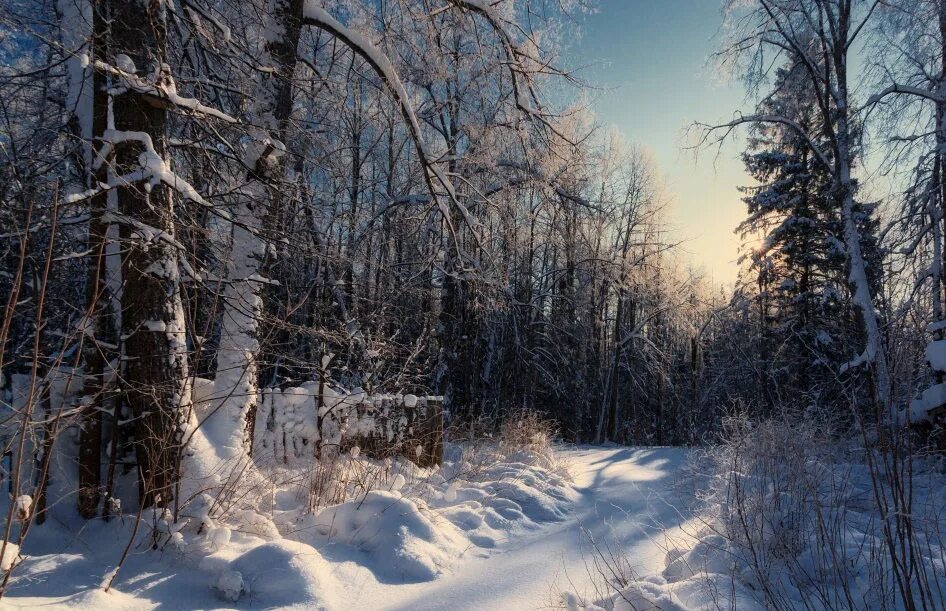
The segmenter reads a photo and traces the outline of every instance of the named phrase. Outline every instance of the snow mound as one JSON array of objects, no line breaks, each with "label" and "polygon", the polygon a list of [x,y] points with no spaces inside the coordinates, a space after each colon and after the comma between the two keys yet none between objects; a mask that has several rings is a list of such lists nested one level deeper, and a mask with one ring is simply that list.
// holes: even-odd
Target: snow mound
[{"label": "snow mound", "polygon": [[610,597],[598,603],[587,602],[572,592],[564,592],[561,596],[562,607],[568,611],[638,611],[642,610],[679,611],[686,611],[687,608],[674,602],[672,595],[666,592],[660,584],[653,584],[646,581],[641,581],[616,592]]},{"label": "snow mound", "polygon": [[225,600],[232,602],[236,602],[247,589],[240,572],[228,570],[220,574],[215,584],[215,588]]},{"label": "snow mound", "polygon": [[91,609],[104,610],[113,609],[125,611],[130,610],[151,608],[153,606],[133,595],[121,592],[114,588],[107,592],[99,588],[92,588],[56,602],[55,607],[60,608]]},{"label": "snow mound", "polygon": [[478,488],[457,489],[456,494],[465,500],[477,500],[484,506],[483,517],[492,528],[507,530],[519,527],[534,529],[543,523],[556,522],[566,519],[577,496],[573,487],[561,476],[542,467],[520,462],[502,462],[487,469],[479,478],[486,483]]},{"label": "snow mound", "polygon": [[461,447],[450,445],[447,449],[448,458],[441,472],[428,476],[424,497],[437,512],[461,531],[472,546],[487,549],[493,548],[515,531],[536,530],[544,523],[557,522],[566,519],[578,496],[571,482],[561,475],[540,465],[520,462],[520,458],[534,461],[534,457],[505,457],[487,455],[488,466],[479,471],[465,461]]},{"label": "snow mound", "polygon": [[554,498],[549,492],[531,486],[521,481],[501,481],[495,488],[495,495],[489,504],[498,510],[502,507],[508,508],[515,515],[519,515],[532,522],[551,522],[563,520],[567,516],[568,504],[566,500]]},{"label": "snow mound", "polygon": [[[107,595],[100,589],[103,576],[121,554],[134,528],[134,515],[87,525],[78,537],[69,534],[72,526],[51,522],[37,528],[14,580],[15,594],[9,598],[29,609],[42,604],[88,609],[224,608],[337,609],[378,607],[352,602],[367,593],[388,587],[462,577],[450,575],[462,558],[482,559],[514,539],[523,530],[538,540],[540,525],[566,517],[577,494],[571,482],[556,472],[495,451],[494,445],[447,444],[443,466],[422,468],[402,458],[374,460],[357,451],[337,457],[313,470],[313,465],[265,465],[258,473],[268,481],[268,490],[254,480],[225,511],[212,511],[215,499],[208,494],[198,495],[183,510],[181,521],[172,524],[162,511],[145,512],[134,549]],[[208,454],[208,464],[219,464],[219,456]],[[150,550],[156,534],[160,550]],[[324,489],[315,488],[322,480],[329,483]],[[17,555],[11,544],[8,556]]]},{"label": "snow mound", "polygon": [[[537,463],[532,455],[502,455],[492,444],[445,444],[445,459],[442,467],[422,468],[400,457],[376,461],[355,452],[343,455],[331,467],[335,487],[318,499],[334,503],[313,513],[311,488],[299,488],[293,483],[274,492],[275,522],[284,536],[312,545],[333,562],[345,563],[353,570],[363,569],[380,583],[415,583],[429,581],[451,572],[456,560],[466,554],[482,557],[518,532],[535,531],[545,524],[566,519],[578,495],[568,478]],[[307,472],[299,472],[293,464],[284,473],[276,468],[272,477],[290,482],[313,481]],[[365,483],[375,489],[365,493]]]},{"label": "snow mound", "polygon": [[694,546],[688,550],[673,549],[668,552],[666,558],[666,567],[663,571],[663,575],[669,583],[687,580],[704,574],[723,575],[727,574],[731,567],[731,552],[728,543],[725,538],[717,534],[707,534],[698,540]]},{"label": "snow mound", "polygon": [[376,490],[368,493],[363,499],[351,501],[325,509],[313,519],[307,531],[322,539],[354,546],[369,556],[371,570],[381,579],[400,582],[421,582],[433,579],[449,569],[455,559],[461,555],[467,543],[459,530],[451,523],[430,511],[422,501],[405,498],[394,492]]},{"label": "snow mound", "polygon": [[313,548],[300,542],[285,540],[277,540],[252,548],[229,563],[229,567],[217,576],[214,587],[223,598],[232,602],[243,597],[252,605],[264,605],[268,608],[279,607],[314,609],[324,610],[336,607],[332,602],[333,585],[330,580],[333,567]]},{"label": "snow mound", "polygon": [[[20,553],[20,549],[18,545],[9,541],[3,546],[3,554],[1,559],[0,557],[0,570],[7,571],[16,563]],[[0,545],[2,545],[2,541],[0,541]]]}]

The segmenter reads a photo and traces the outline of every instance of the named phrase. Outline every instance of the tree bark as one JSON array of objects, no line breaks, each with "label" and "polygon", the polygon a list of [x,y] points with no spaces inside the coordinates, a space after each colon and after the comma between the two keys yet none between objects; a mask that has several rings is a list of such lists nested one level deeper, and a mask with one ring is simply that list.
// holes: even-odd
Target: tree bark
[{"label": "tree bark", "polygon": [[[114,343],[112,318],[109,314],[111,308],[107,292],[107,262],[108,225],[104,216],[107,210],[107,194],[99,194],[90,200],[90,219],[88,231],[88,248],[91,258],[87,269],[86,292],[87,335],[82,339],[83,383],[83,409],[79,430],[79,486],[77,502],[79,514],[88,519],[95,517],[100,499],[101,481],[102,421],[107,361],[106,348],[99,342],[108,341]],[[101,136],[108,127],[108,101],[106,77],[98,70],[92,74],[92,135]],[[93,58],[104,58],[108,27],[106,10],[110,7],[107,0],[98,0],[93,9],[93,33],[91,54]],[[86,167],[86,188],[92,188],[93,182],[108,183],[108,165],[103,163],[98,170]],[[106,144],[99,138],[99,149]]]},{"label": "tree bark", "polygon": [[[121,220],[120,237],[125,250],[122,266],[124,282],[121,301],[126,393],[126,400],[135,421],[140,503],[144,506],[170,506],[180,474],[180,456],[184,410],[189,409],[185,332],[181,299],[172,192],[166,184],[152,182],[118,188],[118,208]],[[169,79],[166,70],[166,5],[161,1],[112,0],[110,63],[116,66],[118,54],[128,55],[143,78]],[[140,169],[139,155],[146,154],[146,141],[150,139],[154,154],[168,163],[167,111],[132,91],[115,95],[113,102],[114,128],[122,132],[138,132],[143,138],[118,144],[115,154],[116,171],[123,174]]]},{"label": "tree bark", "polygon": [[[77,502],[79,514],[88,519],[95,517],[100,499],[101,474],[102,414],[106,359],[99,341],[105,339],[108,326],[105,313],[104,279],[105,271],[105,253],[107,224],[102,221],[104,206],[98,201],[93,201],[89,229],[89,248],[92,258],[88,267],[86,283],[86,308],[89,318],[88,326],[91,332],[83,340],[83,409],[80,421],[79,434],[79,486]],[[94,197],[94,200],[103,200],[105,195]]]}]

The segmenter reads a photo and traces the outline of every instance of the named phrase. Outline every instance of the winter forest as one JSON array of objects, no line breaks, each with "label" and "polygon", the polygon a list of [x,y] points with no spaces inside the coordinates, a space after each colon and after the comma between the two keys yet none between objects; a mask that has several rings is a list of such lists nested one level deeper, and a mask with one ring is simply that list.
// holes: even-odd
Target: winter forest
[{"label": "winter forest", "polygon": [[[0,0],[0,608],[159,609],[879,609],[946,610],[946,0],[259,0]],[[714,94],[656,141],[614,124],[599,102],[616,84],[595,79],[596,53],[575,51],[609,19],[620,39],[655,30],[664,48],[700,49],[697,71],[739,93],[721,114]],[[612,93],[628,107],[644,96],[670,106],[691,81],[670,92],[632,83],[666,73],[676,55],[655,53],[644,62],[616,60],[631,84]],[[725,203],[679,196],[674,177],[736,163],[739,177]],[[736,210],[741,221],[689,245],[688,210]],[[648,20],[656,11],[675,20],[700,10],[705,35]],[[730,279],[706,262],[719,255],[734,269]],[[655,145],[675,149],[675,162],[653,152]]]}]

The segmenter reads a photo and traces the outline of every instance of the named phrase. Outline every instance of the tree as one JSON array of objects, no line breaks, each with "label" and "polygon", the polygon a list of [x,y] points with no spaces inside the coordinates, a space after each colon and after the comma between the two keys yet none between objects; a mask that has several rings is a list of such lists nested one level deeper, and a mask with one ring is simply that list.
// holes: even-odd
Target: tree
[{"label": "tree", "polygon": [[792,130],[804,141],[815,161],[825,167],[831,177],[831,195],[842,222],[842,232],[853,302],[858,309],[864,340],[863,350],[840,368],[842,372],[858,366],[868,366],[871,375],[875,420],[879,425],[891,412],[891,382],[885,344],[868,270],[869,263],[863,251],[858,209],[855,199],[857,183],[854,173],[857,157],[857,128],[849,80],[849,60],[852,48],[863,33],[879,2],[857,0],[759,0],[743,8],[736,3],[729,4],[736,33],[733,44],[720,53],[720,58],[734,68],[744,67],[747,81],[756,86],[764,80],[769,63],[763,60],[766,52],[788,53],[797,57],[818,108],[817,122],[808,129],[790,117],[777,114],[743,115],[723,124],[705,127],[704,142],[718,133],[728,134],[734,128],[744,125],[780,125]]},{"label": "tree", "polygon": [[[946,101],[946,3],[939,0],[924,0],[919,2],[892,2],[881,7],[876,25],[877,37],[873,50],[877,64],[883,67],[874,84],[878,91],[866,101],[865,110],[879,112],[886,136],[887,155],[886,166],[899,174],[905,174],[902,168],[908,168],[910,176],[895,231],[896,249],[904,259],[918,259],[919,269],[913,283],[928,288],[922,300],[929,311],[926,326],[920,332],[926,334],[931,365],[944,339],[944,273],[944,211],[946,207]],[[943,382],[942,365],[937,363],[921,375],[929,386],[921,397],[914,401],[910,416],[917,421],[927,420],[932,413],[940,411],[943,403],[939,385]]]},{"label": "tree", "polygon": [[[843,222],[833,199],[830,170],[817,160],[806,141],[796,130],[779,122],[754,125],[748,151],[742,156],[747,171],[759,185],[743,188],[749,216],[738,229],[751,243],[760,242],[747,256],[755,287],[745,286],[744,293],[753,295],[759,306],[758,412],[770,412],[774,405],[795,404],[797,408],[828,404],[841,408],[837,400],[845,396],[837,385],[837,372],[860,341],[845,281],[846,262],[843,245]],[[757,114],[785,117],[816,138],[825,151],[824,135],[818,131],[818,109],[803,63],[796,57],[792,57],[775,73],[772,92],[758,105]],[[879,265],[870,208],[855,202],[861,250],[869,264],[872,294],[877,294]]]}]

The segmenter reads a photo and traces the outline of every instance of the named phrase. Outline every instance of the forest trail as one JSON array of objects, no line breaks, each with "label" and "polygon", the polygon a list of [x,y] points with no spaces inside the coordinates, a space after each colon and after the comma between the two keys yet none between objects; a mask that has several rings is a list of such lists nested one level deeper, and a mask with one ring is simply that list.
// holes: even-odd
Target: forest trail
[{"label": "forest trail", "polygon": [[677,448],[582,447],[562,450],[559,455],[567,462],[580,496],[569,518],[525,535],[516,535],[480,557],[470,554],[459,560],[452,573],[429,583],[394,585],[374,582],[350,583],[346,599],[351,609],[421,610],[486,610],[523,611],[548,608],[558,602],[561,591],[570,591],[594,599],[594,583],[589,571],[592,562],[590,540],[625,551],[639,573],[652,573],[664,559],[667,540],[684,519],[678,509],[685,501],[675,484],[689,450]]},{"label": "forest trail", "polygon": [[[580,447],[559,449],[556,456],[569,468],[576,493],[566,519],[513,529],[493,547],[456,547],[457,559],[437,578],[410,583],[371,570],[371,558],[344,544],[319,545],[320,556],[300,572],[298,566],[267,565],[256,571],[251,594],[230,605],[211,586],[217,578],[193,565],[186,569],[174,563],[172,553],[153,554],[136,547],[111,594],[105,594],[97,586],[106,567],[114,565],[132,525],[130,519],[117,531],[115,524],[93,523],[83,538],[70,533],[66,525],[44,533],[23,572],[27,575],[13,590],[14,596],[3,601],[2,608],[162,609],[221,608],[313,608],[305,593],[311,590],[329,594],[328,608],[357,611],[489,610],[526,611],[560,606],[561,592],[572,592],[590,602],[603,596],[594,587],[592,544],[625,552],[638,575],[658,574],[663,567],[668,538],[678,539],[682,510],[693,498],[680,475],[689,451],[681,448]],[[388,558],[390,572],[399,561],[399,557]],[[389,525],[385,532],[395,537],[397,528]],[[267,598],[275,591],[284,596],[278,600]],[[522,507],[527,514],[538,515],[534,508]],[[398,553],[412,554],[410,546]]]}]

